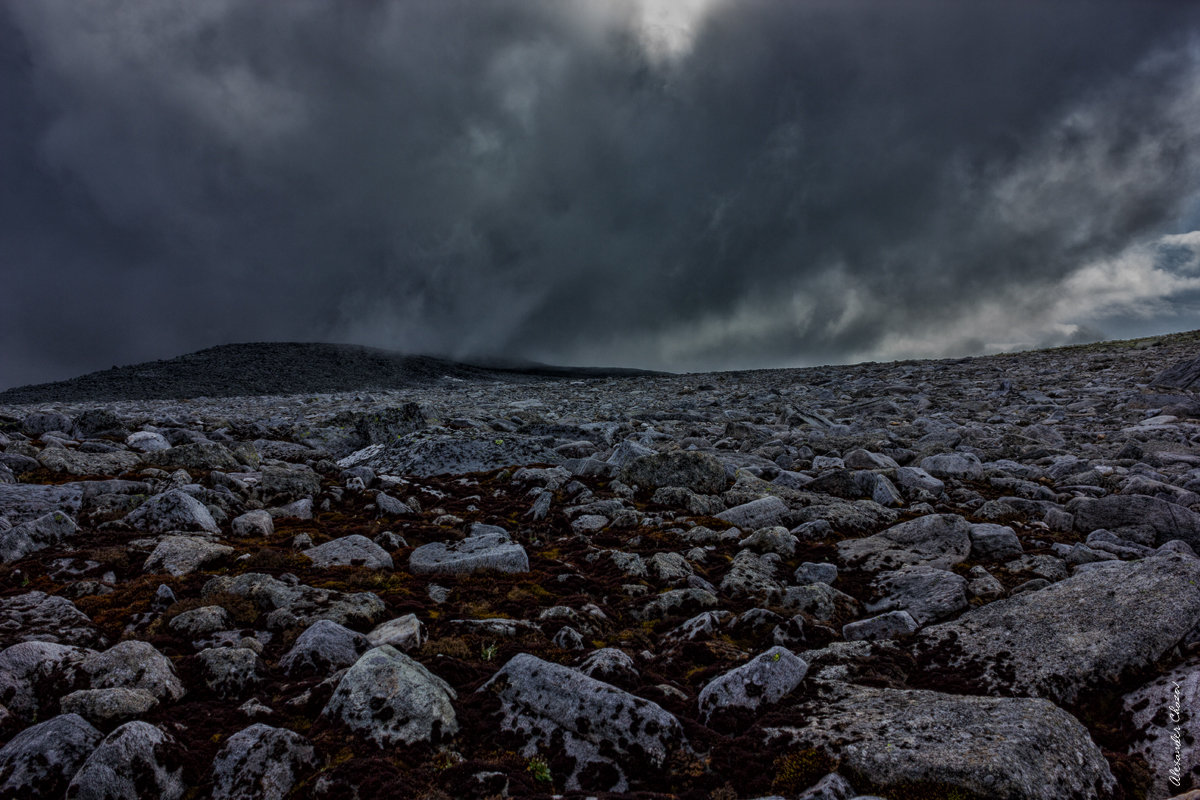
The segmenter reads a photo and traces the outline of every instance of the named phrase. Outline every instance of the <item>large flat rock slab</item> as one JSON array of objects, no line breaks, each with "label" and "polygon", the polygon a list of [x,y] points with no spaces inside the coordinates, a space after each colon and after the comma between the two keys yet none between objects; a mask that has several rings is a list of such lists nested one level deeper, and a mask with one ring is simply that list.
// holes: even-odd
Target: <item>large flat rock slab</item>
[{"label": "large flat rock slab", "polygon": [[84,491],[84,482],[75,482],[56,485],[26,484],[0,484],[0,516],[14,525],[40,517],[55,511],[60,511],[72,517],[77,515],[81,509]]},{"label": "large flat rock slab", "polygon": [[338,462],[341,467],[367,466],[379,473],[428,477],[444,474],[457,474],[498,469],[502,467],[543,463],[559,464],[563,457],[533,439],[505,434],[482,436],[457,433],[433,433],[420,431],[400,438],[388,445],[376,444],[351,454]]},{"label": "large flat rock slab", "polygon": [[998,800],[1055,800],[1106,796],[1116,785],[1105,758],[1080,722],[1045,699],[962,696],[926,691],[873,688],[834,682],[817,682],[815,694],[804,707],[812,712],[804,725],[763,728],[763,738],[769,745],[821,751],[861,777],[854,786],[863,792],[862,780],[871,782],[873,791],[888,797],[950,797],[966,793]]},{"label": "large flat rock slab", "polygon": [[955,621],[927,628],[920,633],[915,650],[920,661],[948,680],[969,682],[987,694],[1012,694],[1043,697],[1062,703],[1073,703],[1083,691],[1116,682],[1128,671],[1153,663],[1182,640],[1200,622],[1200,559],[1172,553],[1133,562],[1106,562],[1040,590],[1023,593],[968,612]]},{"label": "large flat rock slab", "polygon": [[568,667],[542,660],[527,653],[512,658],[480,691],[490,691],[500,699],[504,729],[518,733],[526,740],[522,754],[528,757],[547,750],[560,748],[575,763],[575,771],[566,779],[566,789],[627,791],[627,777],[661,769],[671,753],[687,746],[679,720],[658,705]]}]

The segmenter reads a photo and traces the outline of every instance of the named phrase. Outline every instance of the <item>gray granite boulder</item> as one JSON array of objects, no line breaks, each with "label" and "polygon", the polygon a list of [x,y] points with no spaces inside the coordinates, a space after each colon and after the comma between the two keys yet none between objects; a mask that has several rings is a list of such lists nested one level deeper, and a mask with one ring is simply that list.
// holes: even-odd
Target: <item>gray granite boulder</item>
[{"label": "gray granite boulder", "polygon": [[214,760],[212,770],[212,800],[282,800],[287,797],[303,775],[316,766],[315,750],[306,738],[292,731],[257,723],[234,734],[227,739]]},{"label": "gray granite boulder", "polygon": [[1185,507],[1158,498],[1141,495],[1109,495],[1097,498],[1078,497],[1067,504],[1067,511],[1074,515],[1075,530],[1086,534],[1098,529],[1106,529],[1139,544],[1155,547],[1171,540],[1182,540],[1195,549],[1200,547],[1200,514]]},{"label": "gray granite boulder", "polygon": [[524,737],[523,757],[559,750],[572,761],[574,771],[561,777],[567,790],[628,791],[628,777],[663,768],[669,756],[687,746],[679,720],[654,703],[566,667],[536,658],[528,653],[513,657],[480,691],[493,693],[501,704],[501,727]]},{"label": "gray granite boulder", "polygon": [[303,554],[311,559],[316,567],[345,566],[359,566],[376,569],[392,569],[394,565],[391,556],[380,546],[361,534],[354,534],[332,540],[316,547],[306,550]]},{"label": "gray granite boulder", "polygon": [[966,594],[967,580],[956,573],[923,565],[917,565],[880,573],[873,582],[873,588],[878,596],[877,600],[867,605],[866,610],[873,613],[894,610],[907,611],[917,623],[923,625],[943,619],[966,609],[968,605]]},{"label": "gray granite boulder", "polygon": [[124,518],[125,522],[135,529],[156,533],[163,533],[179,531],[199,531],[211,533],[219,533],[219,527],[204,504],[188,494],[176,489],[152,497]]},{"label": "gray granite boulder", "polygon": [[960,516],[949,514],[939,514],[919,517],[893,526],[873,536],[842,541],[837,544],[839,556],[847,565],[869,571],[919,564],[923,564],[944,569],[966,560],[971,553],[970,524]]},{"label": "gray granite boulder", "polygon": [[733,507],[716,515],[717,518],[743,529],[753,530],[778,525],[782,522],[789,509],[786,503],[778,497],[772,496],[767,496]]},{"label": "gray granite boulder", "polygon": [[266,538],[271,536],[274,531],[273,519],[270,513],[261,509],[249,511],[234,518],[231,522],[231,528],[234,536],[246,538]]},{"label": "gray granite boulder", "polygon": [[920,626],[908,611],[899,610],[888,612],[844,625],[842,629],[843,638],[848,642],[865,640],[890,639],[911,634],[918,630]]},{"label": "gray granite boulder", "polygon": [[719,675],[703,687],[698,696],[698,707],[707,722],[714,716],[734,709],[753,711],[765,705],[777,703],[797,688],[803,680],[808,670],[807,664],[787,648],[772,647],[741,666]]},{"label": "gray granite boulder", "polygon": [[435,542],[418,547],[410,554],[409,569],[413,574],[456,574],[492,571],[515,573],[529,571],[528,555],[522,546],[511,541],[506,532],[471,535],[457,542]]},{"label": "gray granite boulder", "polygon": [[202,650],[197,656],[202,676],[208,689],[221,698],[237,698],[244,697],[260,684],[263,678],[261,662],[257,651],[249,647],[218,647]]},{"label": "gray granite boulder", "polygon": [[1100,562],[1066,579],[1037,591],[1022,593],[969,611],[957,620],[923,629],[917,640],[923,662],[957,676],[969,675],[983,691],[1045,697],[1057,702],[1072,703],[1084,689],[1111,685],[1131,670],[1152,664],[1185,638],[1200,618],[1200,559],[1172,553],[1133,562]]},{"label": "gray granite boulder", "polygon": [[63,796],[69,781],[103,738],[102,733],[77,714],[67,713],[32,726],[19,733],[0,749],[0,797],[52,798]]},{"label": "gray granite boulder", "polygon": [[179,746],[174,739],[149,723],[134,721],[122,725],[107,736],[87,758],[70,781],[66,795],[74,800],[111,800],[115,798],[157,798],[161,800],[178,800],[186,792]]},{"label": "gray granite boulder", "polygon": [[408,614],[380,624],[367,633],[367,638],[371,647],[387,644],[399,650],[406,651],[416,650],[425,642],[427,635],[423,623],[413,614]]},{"label": "gray granite boulder", "polygon": [[675,451],[666,453],[653,453],[635,458],[625,466],[620,475],[621,481],[632,486],[651,489],[663,487],[682,487],[701,495],[717,494],[724,490],[727,480],[725,469],[719,460],[711,454],[693,451]]},{"label": "gray granite boulder", "polygon": [[162,537],[147,559],[143,568],[146,573],[165,572],[176,577],[189,574],[204,566],[220,560],[233,554],[235,549],[203,537],[191,536],[169,535]]},{"label": "gray granite boulder", "polygon": [[74,535],[78,530],[74,521],[66,514],[60,511],[55,511],[38,518],[21,523],[6,531],[0,532],[0,561],[5,563],[17,560],[31,553],[57,544]]},{"label": "gray granite boulder", "polygon": [[354,664],[373,644],[367,637],[329,620],[318,620],[306,629],[296,640],[292,647],[280,660],[280,665],[288,675],[293,675],[307,671],[318,674],[326,674]]},{"label": "gray granite boulder", "polygon": [[387,615],[386,606],[378,596],[370,592],[346,593],[300,584],[293,579],[288,582],[260,573],[246,573],[236,576],[223,576],[210,579],[201,590],[201,600],[210,601],[227,592],[244,597],[253,602],[260,611],[267,614],[266,624],[269,629],[280,630],[298,626],[307,626],[319,619],[328,619],[348,627],[366,628],[377,623]]},{"label": "gray granite boulder", "polygon": [[181,699],[186,691],[177,675],[173,663],[152,645],[144,641],[128,640],[119,643],[105,651],[87,656],[80,664],[80,671],[88,676],[90,688],[99,689],[115,687],[144,690],[157,699],[166,702]]},{"label": "gray granite boulder", "polygon": [[825,754],[890,795],[887,789],[924,784],[949,792],[956,789],[974,796],[1011,800],[1059,800],[1063,798],[1108,796],[1117,786],[1106,760],[1081,723],[1069,714],[1043,699],[974,697],[919,691],[876,688],[832,682],[815,682],[816,696],[804,704],[805,722],[801,725],[763,728],[762,737],[770,746],[801,750],[811,748]]},{"label": "gray granite boulder", "polygon": [[89,618],[78,609],[69,599],[36,591],[0,599],[0,648],[24,641],[44,641],[88,647],[102,646],[104,640]]},{"label": "gray granite boulder", "polygon": [[383,748],[402,743],[410,745],[420,742],[437,742],[456,733],[458,726],[452,702],[458,696],[450,686],[417,662],[387,644],[368,651],[346,671],[322,713],[326,717],[339,720],[357,734]]}]

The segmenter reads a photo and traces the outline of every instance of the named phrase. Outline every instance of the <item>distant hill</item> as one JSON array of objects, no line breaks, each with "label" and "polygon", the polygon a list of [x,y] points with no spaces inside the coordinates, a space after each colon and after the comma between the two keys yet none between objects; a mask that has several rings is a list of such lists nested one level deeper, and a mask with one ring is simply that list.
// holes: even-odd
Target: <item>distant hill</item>
[{"label": "distant hill", "polygon": [[0,404],[189,398],[202,396],[219,397],[396,389],[437,384],[449,380],[522,382],[536,380],[629,376],[655,373],[635,369],[558,367],[531,362],[492,362],[473,364],[352,345],[315,343],[244,343],[218,346],[170,359],[113,368],[62,381],[19,387],[0,392]]}]

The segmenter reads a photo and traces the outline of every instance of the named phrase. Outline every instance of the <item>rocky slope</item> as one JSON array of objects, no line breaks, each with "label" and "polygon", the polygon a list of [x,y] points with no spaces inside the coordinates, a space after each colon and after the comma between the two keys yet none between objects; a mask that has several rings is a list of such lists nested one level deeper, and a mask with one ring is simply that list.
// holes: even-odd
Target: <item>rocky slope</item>
[{"label": "rocky slope", "polygon": [[0,408],[0,797],[376,798],[611,797],[668,798],[1171,798],[1198,782],[1194,730],[1200,695],[1200,398],[1193,394],[1200,334],[1183,335],[975,359],[695,375],[551,378],[443,372],[402,389],[235,397],[217,387],[207,397],[91,400],[81,391],[52,402]]}]

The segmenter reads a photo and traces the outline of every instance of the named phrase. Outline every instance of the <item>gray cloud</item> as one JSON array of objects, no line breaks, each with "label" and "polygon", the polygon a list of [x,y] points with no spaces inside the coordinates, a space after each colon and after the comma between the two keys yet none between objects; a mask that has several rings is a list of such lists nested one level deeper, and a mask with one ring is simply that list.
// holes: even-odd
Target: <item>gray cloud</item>
[{"label": "gray cloud", "polygon": [[285,3],[20,0],[0,7],[0,97],[9,117],[0,131],[0,253],[8,277],[0,301],[1,385],[41,380],[230,341],[334,339],[459,356],[505,354],[562,362],[626,364],[682,369],[758,366],[965,352],[1070,340],[1102,330],[1193,323],[1197,293],[1189,232],[1199,225],[1200,59],[1194,37],[1200,10],[1183,3],[809,0],[805,2],[336,2],[309,0]]}]

